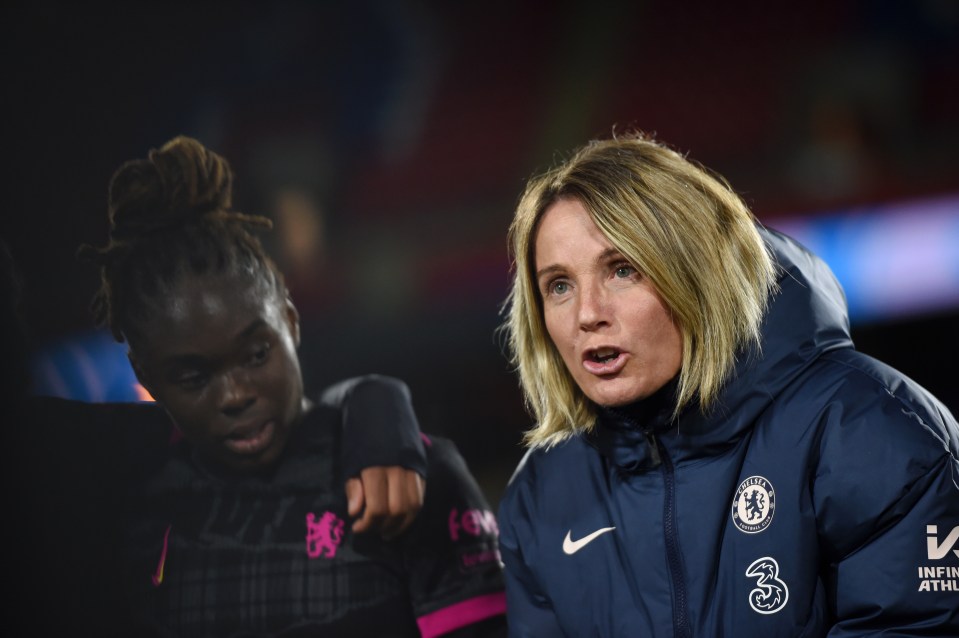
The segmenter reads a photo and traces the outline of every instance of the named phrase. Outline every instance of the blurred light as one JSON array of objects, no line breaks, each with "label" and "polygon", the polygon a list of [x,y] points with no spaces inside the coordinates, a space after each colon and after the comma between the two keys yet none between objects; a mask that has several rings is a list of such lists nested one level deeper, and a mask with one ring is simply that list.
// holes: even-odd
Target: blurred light
[{"label": "blurred light", "polygon": [[33,354],[31,361],[32,392],[36,395],[56,397],[91,402],[122,402],[153,401],[151,396],[139,383],[128,360],[126,346],[115,341],[108,332],[98,331],[69,337],[43,347]]},{"label": "blurred light", "polygon": [[891,203],[799,218],[776,218],[766,224],[793,237],[824,259],[835,273],[847,295],[851,321],[866,323],[950,309],[959,307],[959,195],[938,198]]},{"label": "blurred light", "polygon": [[134,391],[137,397],[137,400],[143,402],[154,402],[154,399],[147,389],[138,382],[134,384]]}]

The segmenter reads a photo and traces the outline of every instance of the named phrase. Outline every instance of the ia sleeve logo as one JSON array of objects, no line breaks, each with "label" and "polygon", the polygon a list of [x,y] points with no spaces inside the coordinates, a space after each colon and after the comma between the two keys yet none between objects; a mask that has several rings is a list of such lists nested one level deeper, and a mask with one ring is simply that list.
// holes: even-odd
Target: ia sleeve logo
[{"label": "ia sleeve logo", "polygon": [[959,542],[959,526],[954,526],[940,544],[938,533],[939,527],[935,525],[926,525],[926,545],[928,564],[917,566],[918,583],[917,592],[959,592],[959,566],[950,554],[959,557],[959,550],[954,549]]},{"label": "ia sleeve logo", "polygon": [[938,560],[946,557],[950,550],[959,558],[959,550],[951,549],[956,545],[959,540],[959,526],[954,527],[941,544],[938,543],[938,526],[934,525],[927,525],[927,554],[929,560]]},{"label": "ia sleeve logo", "polygon": [[745,573],[749,577],[757,579],[756,587],[750,591],[748,599],[752,609],[761,614],[772,614],[784,609],[788,600],[788,588],[785,582],[779,579],[779,567],[777,561],[771,557],[763,557],[750,564]]}]

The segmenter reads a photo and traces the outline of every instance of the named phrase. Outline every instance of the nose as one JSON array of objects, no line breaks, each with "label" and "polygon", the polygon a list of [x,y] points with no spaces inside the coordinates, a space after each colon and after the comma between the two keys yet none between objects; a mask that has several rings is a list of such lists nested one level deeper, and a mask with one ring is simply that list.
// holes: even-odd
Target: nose
[{"label": "nose", "polygon": [[592,283],[582,286],[578,309],[578,318],[580,329],[586,331],[592,331],[610,324],[611,312],[607,290],[599,283]]},{"label": "nose", "polygon": [[220,408],[223,413],[229,416],[239,416],[256,401],[256,392],[247,370],[237,370],[225,374],[223,378],[223,386],[221,394]]}]

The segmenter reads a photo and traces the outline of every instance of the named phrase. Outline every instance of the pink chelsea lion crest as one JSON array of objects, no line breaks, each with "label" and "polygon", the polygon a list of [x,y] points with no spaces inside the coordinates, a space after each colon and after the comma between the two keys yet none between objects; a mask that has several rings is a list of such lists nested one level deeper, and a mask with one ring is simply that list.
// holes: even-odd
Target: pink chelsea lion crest
[{"label": "pink chelsea lion crest", "polygon": [[321,557],[333,558],[342,540],[344,521],[338,518],[334,513],[326,511],[321,516],[318,522],[314,513],[307,513],[306,518],[306,553],[311,558],[317,558]]}]

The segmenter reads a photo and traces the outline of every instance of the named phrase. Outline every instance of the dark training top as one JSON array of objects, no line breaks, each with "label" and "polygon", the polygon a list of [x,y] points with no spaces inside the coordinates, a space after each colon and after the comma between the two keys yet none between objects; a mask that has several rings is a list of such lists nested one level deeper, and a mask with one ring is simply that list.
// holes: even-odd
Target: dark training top
[{"label": "dark training top", "polygon": [[339,451],[340,410],[321,405],[313,409],[294,430],[272,476],[224,480],[196,460],[186,441],[176,444],[169,461],[147,484],[146,495],[133,494],[136,504],[130,512],[131,592],[144,622],[163,636],[257,636],[295,630],[327,636],[404,636],[433,635],[505,612],[495,518],[453,443],[433,437],[426,446],[429,476],[426,502],[412,528],[392,542],[373,534],[352,534],[347,513]]},{"label": "dark training top", "polygon": [[[344,635],[436,635],[505,611],[494,517],[453,444],[437,438],[424,445],[403,384],[387,377],[367,376],[335,385],[296,428],[271,476],[224,481],[195,461],[185,440],[171,444],[172,426],[164,411],[155,404],[92,404],[49,398],[27,399],[5,415],[9,460],[4,467],[9,507],[4,538],[10,554],[5,575],[13,587],[4,616],[6,625],[37,635],[159,636],[172,635]],[[384,541],[376,533],[353,535],[346,512],[344,479],[371,465],[403,465],[427,475],[427,499],[413,526],[394,541]]]}]

